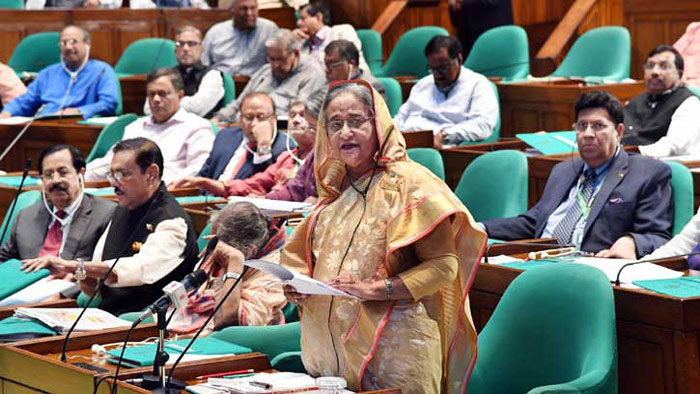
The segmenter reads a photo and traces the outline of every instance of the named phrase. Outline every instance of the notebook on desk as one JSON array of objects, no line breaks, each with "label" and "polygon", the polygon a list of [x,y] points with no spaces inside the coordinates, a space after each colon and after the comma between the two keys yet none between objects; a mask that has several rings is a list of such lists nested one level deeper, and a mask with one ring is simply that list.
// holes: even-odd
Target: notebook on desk
[{"label": "notebook on desk", "polygon": [[0,279],[0,300],[4,299],[11,296],[22,289],[38,281],[43,278],[47,277],[50,273],[48,269],[43,269],[30,273],[20,270],[21,262],[16,259],[11,259],[0,264]]},{"label": "notebook on desk", "polygon": [[577,152],[576,141],[576,131],[553,131],[555,132],[537,133],[524,133],[516,134],[516,137],[538,151],[545,155],[563,154]]},{"label": "notebook on desk", "polygon": [[[188,356],[190,360],[222,356],[244,354],[252,352],[250,348],[245,347],[214,338],[207,338],[198,338],[187,352],[183,360]],[[129,347],[124,351],[124,362],[130,365],[141,366],[152,366],[154,360],[157,348],[156,342],[139,346]],[[190,339],[171,341],[166,342],[164,349],[170,356],[168,363],[173,363],[189,343]],[[107,360],[112,363],[117,363],[122,351],[122,347],[108,351],[109,357]]]}]

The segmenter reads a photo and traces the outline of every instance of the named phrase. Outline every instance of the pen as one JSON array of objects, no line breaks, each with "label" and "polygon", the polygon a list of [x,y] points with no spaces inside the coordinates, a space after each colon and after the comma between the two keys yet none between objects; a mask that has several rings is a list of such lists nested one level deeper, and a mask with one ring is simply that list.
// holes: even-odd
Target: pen
[{"label": "pen", "polygon": [[228,375],[222,377],[225,379],[234,379],[253,376],[256,374],[254,373],[248,373],[246,374],[240,374]]},{"label": "pen", "polygon": [[274,386],[273,385],[268,383],[255,381],[251,381],[249,382],[248,382],[251,386],[266,389],[270,389]]},{"label": "pen", "polygon": [[221,377],[234,375],[249,374],[253,373],[255,371],[252,369],[247,369],[243,370],[229,371],[226,372],[210,374],[199,376],[195,378],[197,379],[203,379]]}]

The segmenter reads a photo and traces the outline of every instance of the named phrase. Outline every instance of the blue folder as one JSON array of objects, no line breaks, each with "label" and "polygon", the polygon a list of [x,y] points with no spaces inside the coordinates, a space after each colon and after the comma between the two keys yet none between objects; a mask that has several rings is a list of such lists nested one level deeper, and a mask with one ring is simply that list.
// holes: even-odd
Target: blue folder
[{"label": "blue folder", "polygon": [[576,131],[555,131],[557,132],[535,133],[526,133],[516,134],[516,137],[538,151],[545,155],[573,153],[578,151],[576,146],[572,146],[576,141]]},{"label": "blue folder", "polygon": [[0,300],[8,297],[43,278],[47,277],[51,272],[47,269],[43,269],[30,273],[20,270],[21,262],[15,259],[11,259],[0,264],[0,287]]}]

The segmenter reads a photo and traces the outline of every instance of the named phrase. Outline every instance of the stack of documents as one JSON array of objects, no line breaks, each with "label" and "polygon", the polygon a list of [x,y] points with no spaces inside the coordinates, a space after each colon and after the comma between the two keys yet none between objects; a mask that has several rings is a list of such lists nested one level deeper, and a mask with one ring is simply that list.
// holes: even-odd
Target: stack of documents
[{"label": "stack of documents", "polygon": [[[17,308],[14,314],[15,317],[36,320],[42,323],[60,333],[66,333],[75,321],[83,308]],[[77,331],[93,331],[117,328],[127,328],[131,326],[131,322],[116,317],[108,312],[95,308],[88,308],[74,330]]]},{"label": "stack of documents", "polygon": [[[189,361],[250,353],[252,349],[214,338],[198,338],[184,356],[182,361]],[[123,364],[136,367],[151,366],[153,363],[157,349],[157,343],[151,343],[138,346],[128,347],[124,352]],[[190,341],[189,339],[174,341],[167,341],[164,346],[164,350],[169,354],[168,364],[174,363],[179,356],[184,350]],[[113,363],[117,363],[122,351],[121,347],[108,352],[109,356],[108,361]]]},{"label": "stack of documents", "polygon": [[15,317],[10,317],[0,321],[0,342],[9,342],[21,340],[37,338],[56,335],[57,333],[53,330],[40,323],[33,320],[23,319]]},{"label": "stack of documents", "polygon": [[277,393],[303,391],[310,394],[315,387],[315,379],[308,375],[303,373],[284,372],[272,373],[261,372],[238,378],[209,378],[207,382],[193,386],[188,387],[187,391],[195,393]]}]

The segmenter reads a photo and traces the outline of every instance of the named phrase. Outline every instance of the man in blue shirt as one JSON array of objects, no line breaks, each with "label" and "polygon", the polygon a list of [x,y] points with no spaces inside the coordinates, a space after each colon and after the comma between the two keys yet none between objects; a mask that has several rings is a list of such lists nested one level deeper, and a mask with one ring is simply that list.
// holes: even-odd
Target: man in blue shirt
[{"label": "man in blue shirt", "polygon": [[89,59],[90,41],[89,32],[81,27],[71,25],[64,28],[61,33],[59,43],[61,50],[62,62],[43,69],[29,86],[26,93],[7,104],[0,115],[0,119],[12,116],[26,116],[55,114],[60,115],[82,115],[85,119],[97,115],[114,115],[118,101],[117,78],[111,66],[101,61]]}]

